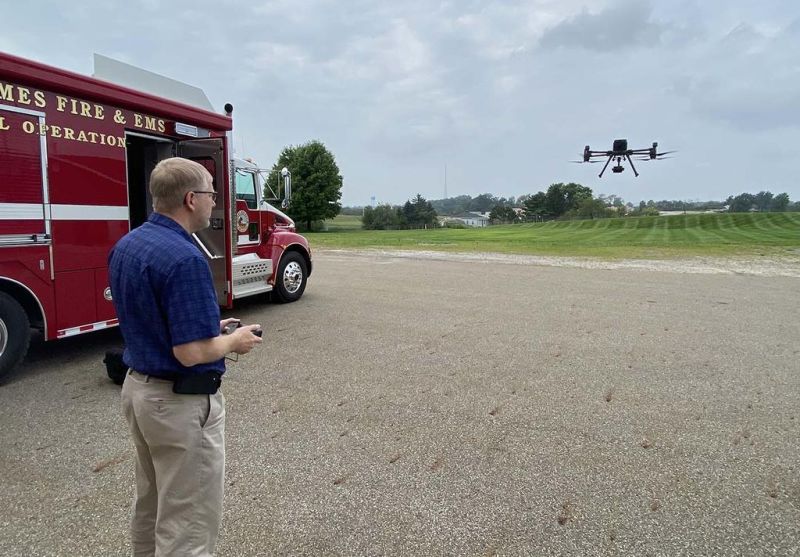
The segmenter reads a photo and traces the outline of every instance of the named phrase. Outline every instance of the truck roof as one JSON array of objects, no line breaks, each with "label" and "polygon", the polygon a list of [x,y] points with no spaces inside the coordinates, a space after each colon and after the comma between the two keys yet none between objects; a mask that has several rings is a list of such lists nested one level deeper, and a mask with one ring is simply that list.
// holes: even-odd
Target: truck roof
[{"label": "truck roof", "polygon": [[217,130],[232,130],[232,121],[230,117],[112,83],[29,60],[5,53],[0,51],[0,79],[12,79],[24,84],[43,88],[117,106],[125,106],[148,113],[154,113]]}]

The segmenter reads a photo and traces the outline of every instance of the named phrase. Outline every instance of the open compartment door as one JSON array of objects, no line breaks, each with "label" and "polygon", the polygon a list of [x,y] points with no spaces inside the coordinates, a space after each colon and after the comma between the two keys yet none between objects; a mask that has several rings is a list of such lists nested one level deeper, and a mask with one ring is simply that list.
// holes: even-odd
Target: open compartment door
[{"label": "open compartment door", "polygon": [[195,161],[204,166],[213,177],[213,186],[218,195],[216,205],[211,214],[211,223],[209,227],[194,234],[195,241],[209,261],[219,304],[227,307],[230,303],[231,295],[229,288],[230,258],[227,253],[227,246],[231,246],[229,236],[231,228],[229,221],[229,211],[228,178],[224,156],[223,138],[206,138],[180,141],[177,146],[177,155]]}]

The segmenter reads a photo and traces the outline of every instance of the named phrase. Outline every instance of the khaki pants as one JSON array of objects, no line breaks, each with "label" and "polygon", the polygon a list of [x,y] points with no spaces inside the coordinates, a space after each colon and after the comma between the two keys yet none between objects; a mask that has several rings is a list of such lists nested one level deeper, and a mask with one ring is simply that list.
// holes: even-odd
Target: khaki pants
[{"label": "khaki pants", "polygon": [[196,556],[203,557],[212,555],[216,544],[221,517],[224,482],[224,428],[225,418],[224,397],[219,391],[214,395],[181,395],[172,392],[172,382],[129,371],[122,388],[122,408],[129,425],[136,451],[136,489],[131,530],[133,553],[136,557]]}]

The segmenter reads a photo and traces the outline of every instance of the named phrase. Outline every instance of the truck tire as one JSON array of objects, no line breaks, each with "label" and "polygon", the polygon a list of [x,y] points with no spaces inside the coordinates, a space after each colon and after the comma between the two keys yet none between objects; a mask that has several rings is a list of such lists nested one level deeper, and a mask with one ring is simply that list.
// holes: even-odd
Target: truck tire
[{"label": "truck tire", "polygon": [[307,277],[306,263],[302,255],[296,252],[290,252],[283,255],[280,262],[276,276],[274,292],[276,301],[283,303],[293,302],[299,299],[302,295],[306,287]]},{"label": "truck tire", "polygon": [[26,353],[30,342],[30,325],[28,316],[20,304],[13,298],[4,292],[0,292],[0,378],[6,375],[22,360]]}]

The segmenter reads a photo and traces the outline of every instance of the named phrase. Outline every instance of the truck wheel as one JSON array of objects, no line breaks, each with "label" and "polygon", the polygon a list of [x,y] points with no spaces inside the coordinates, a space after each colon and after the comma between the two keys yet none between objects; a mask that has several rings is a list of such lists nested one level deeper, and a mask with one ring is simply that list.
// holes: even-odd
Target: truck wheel
[{"label": "truck wheel", "polygon": [[306,286],[307,279],[306,264],[302,256],[296,252],[289,252],[283,256],[280,262],[276,276],[274,293],[276,294],[276,300],[283,303],[293,302],[299,299],[302,295]]},{"label": "truck wheel", "polygon": [[0,292],[0,378],[12,370],[22,359],[27,351],[30,339],[30,325],[28,317],[21,305],[13,298],[6,293]]}]

